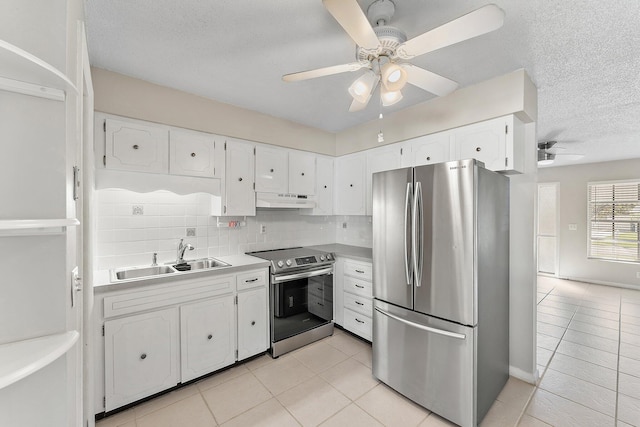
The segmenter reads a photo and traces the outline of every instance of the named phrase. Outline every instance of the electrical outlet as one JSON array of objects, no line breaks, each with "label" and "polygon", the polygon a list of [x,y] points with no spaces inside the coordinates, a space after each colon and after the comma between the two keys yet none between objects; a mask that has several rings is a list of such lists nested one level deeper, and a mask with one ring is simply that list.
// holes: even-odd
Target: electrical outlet
[{"label": "electrical outlet", "polygon": [[144,213],[144,209],[143,205],[133,205],[132,208],[132,215],[143,215]]},{"label": "electrical outlet", "polygon": [[189,237],[195,237],[196,235],[196,229],[194,228],[187,228],[186,231],[186,236]]},{"label": "electrical outlet", "polygon": [[265,234],[267,230],[266,225],[267,224],[260,224],[260,234]]},{"label": "electrical outlet", "polygon": [[640,272],[637,272],[636,274],[636,278],[640,279]]},{"label": "electrical outlet", "polygon": [[573,223],[572,223],[570,224],[569,225],[569,230],[572,231],[577,231],[577,224]]}]

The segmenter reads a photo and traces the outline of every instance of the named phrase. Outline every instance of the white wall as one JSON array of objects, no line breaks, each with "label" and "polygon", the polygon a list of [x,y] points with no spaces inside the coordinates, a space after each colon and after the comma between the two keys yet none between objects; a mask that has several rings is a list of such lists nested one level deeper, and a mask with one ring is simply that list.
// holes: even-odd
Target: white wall
[{"label": "white wall", "polygon": [[[636,180],[640,179],[640,159],[627,160],[570,166],[540,168],[538,174],[538,182],[559,182],[559,213],[560,217],[558,234],[559,246],[559,262],[558,275],[562,278],[566,278],[596,283],[619,285],[631,287],[640,287],[640,280],[635,276],[640,270],[640,265],[629,263],[611,262],[587,258],[587,183],[593,181],[625,180],[630,179]],[[569,230],[569,224],[577,224],[577,231]]]}]

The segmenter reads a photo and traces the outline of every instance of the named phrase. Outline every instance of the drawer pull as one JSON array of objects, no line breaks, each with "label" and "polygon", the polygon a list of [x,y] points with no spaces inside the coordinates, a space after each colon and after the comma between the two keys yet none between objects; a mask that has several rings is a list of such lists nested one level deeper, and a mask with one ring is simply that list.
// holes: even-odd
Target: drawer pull
[{"label": "drawer pull", "polygon": [[196,153],[192,152],[191,155],[191,157],[196,157]]},{"label": "drawer pull", "polygon": [[363,324],[366,322],[360,320],[357,318],[355,318],[356,321]]},{"label": "drawer pull", "polygon": [[135,150],[138,150],[139,149],[139,145],[136,144],[131,147]]},{"label": "drawer pull", "polygon": [[355,284],[356,287],[359,288],[363,289],[365,287],[362,285]]},{"label": "drawer pull", "polygon": [[270,168],[270,173],[273,173],[274,171],[273,167],[271,170]]},{"label": "drawer pull", "polygon": [[142,355],[141,353],[140,359],[142,360],[146,359],[147,355],[148,354],[144,353]]},{"label": "drawer pull", "polygon": [[358,301],[355,301],[356,304],[363,306],[364,304]]},{"label": "drawer pull", "polygon": [[356,269],[355,272],[362,274],[364,274],[364,272],[365,271],[361,270]]},{"label": "drawer pull", "polygon": [[212,338],[212,334],[209,334],[207,337],[208,340],[211,340]]},{"label": "drawer pull", "polygon": [[241,182],[243,179],[242,177],[239,177],[238,180],[239,181]]},{"label": "drawer pull", "polygon": [[319,302],[317,302],[317,304],[324,307],[324,304]]},{"label": "drawer pull", "polygon": [[305,172],[301,173],[301,177],[302,176],[306,175],[303,173]]},{"label": "drawer pull", "polygon": [[393,314],[387,312],[377,307],[373,308],[378,312],[386,316],[415,328],[434,333],[458,339],[464,340],[467,335],[435,328],[424,325],[419,324],[402,318]]},{"label": "drawer pull", "polygon": [[253,321],[251,322],[251,326],[253,326],[257,323],[254,321]]},{"label": "drawer pull", "polygon": [[249,283],[258,281],[260,279],[256,278],[252,278],[254,279],[249,279],[245,280],[245,283]]},{"label": "drawer pull", "polygon": [[429,161],[431,160],[431,157],[428,157],[426,158],[428,162]]},{"label": "drawer pull", "polygon": [[476,147],[476,151],[479,152],[481,151],[481,147]]}]

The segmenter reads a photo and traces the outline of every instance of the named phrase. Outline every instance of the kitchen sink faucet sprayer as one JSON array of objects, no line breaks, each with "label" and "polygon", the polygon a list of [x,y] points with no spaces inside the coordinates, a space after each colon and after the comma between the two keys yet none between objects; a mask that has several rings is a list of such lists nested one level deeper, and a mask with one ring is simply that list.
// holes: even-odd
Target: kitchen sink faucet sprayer
[{"label": "kitchen sink faucet sprayer", "polygon": [[176,264],[181,264],[185,263],[184,256],[184,254],[187,249],[190,250],[194,250],[194,247],[190,244],[186,244],[186,246],[183,242],[184,239],[180,239],[179,245],[178,246],[177,253]]}]

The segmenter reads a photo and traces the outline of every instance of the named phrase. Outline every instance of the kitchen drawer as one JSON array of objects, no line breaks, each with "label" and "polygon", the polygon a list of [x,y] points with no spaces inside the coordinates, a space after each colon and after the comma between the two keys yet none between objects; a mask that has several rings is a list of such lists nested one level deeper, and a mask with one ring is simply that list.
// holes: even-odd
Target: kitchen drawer
[{"label": "kitchen drawer", "polygon": [[372,316],[372,300],[368,298],[362,296],[356,295],[349,293],[344,293],[344,307],[351,310],[368,316]]},{"label": "kitchen drawer", "polygon": [[237,291],[258,287],[267,285],[267,269],[261,269],[237,274]]},{"label": "kitchen drawer", "polygon": [[347,292],[358,295],[368,298],[372,298],[372,283],[369,281],[362,280],[350,277],[344,277],[344,291]]},{"label": "kitchen drawer", "polygon": [[104,318],[106,319],[162,307],[171,306],[186,302],[208,298],[233,292],[234,275],[220,277],[216,276],[203,279],[193,280],[183,284],[160,287],[134,292],[129,292],[104,298]]},{"label": "kitchen drawer", "polygon": [[344,260],[344,273],[346,276],[350,276],[370,281],[372,280],[372,263],[366,263],[349,260]]},{"label": "kitchen drawer", "polygon": [[365,339],[371,341],[372,339],[372,318],[355,312],[346,308],[345,307],[344,314],[344,327],[348,330]]}]

